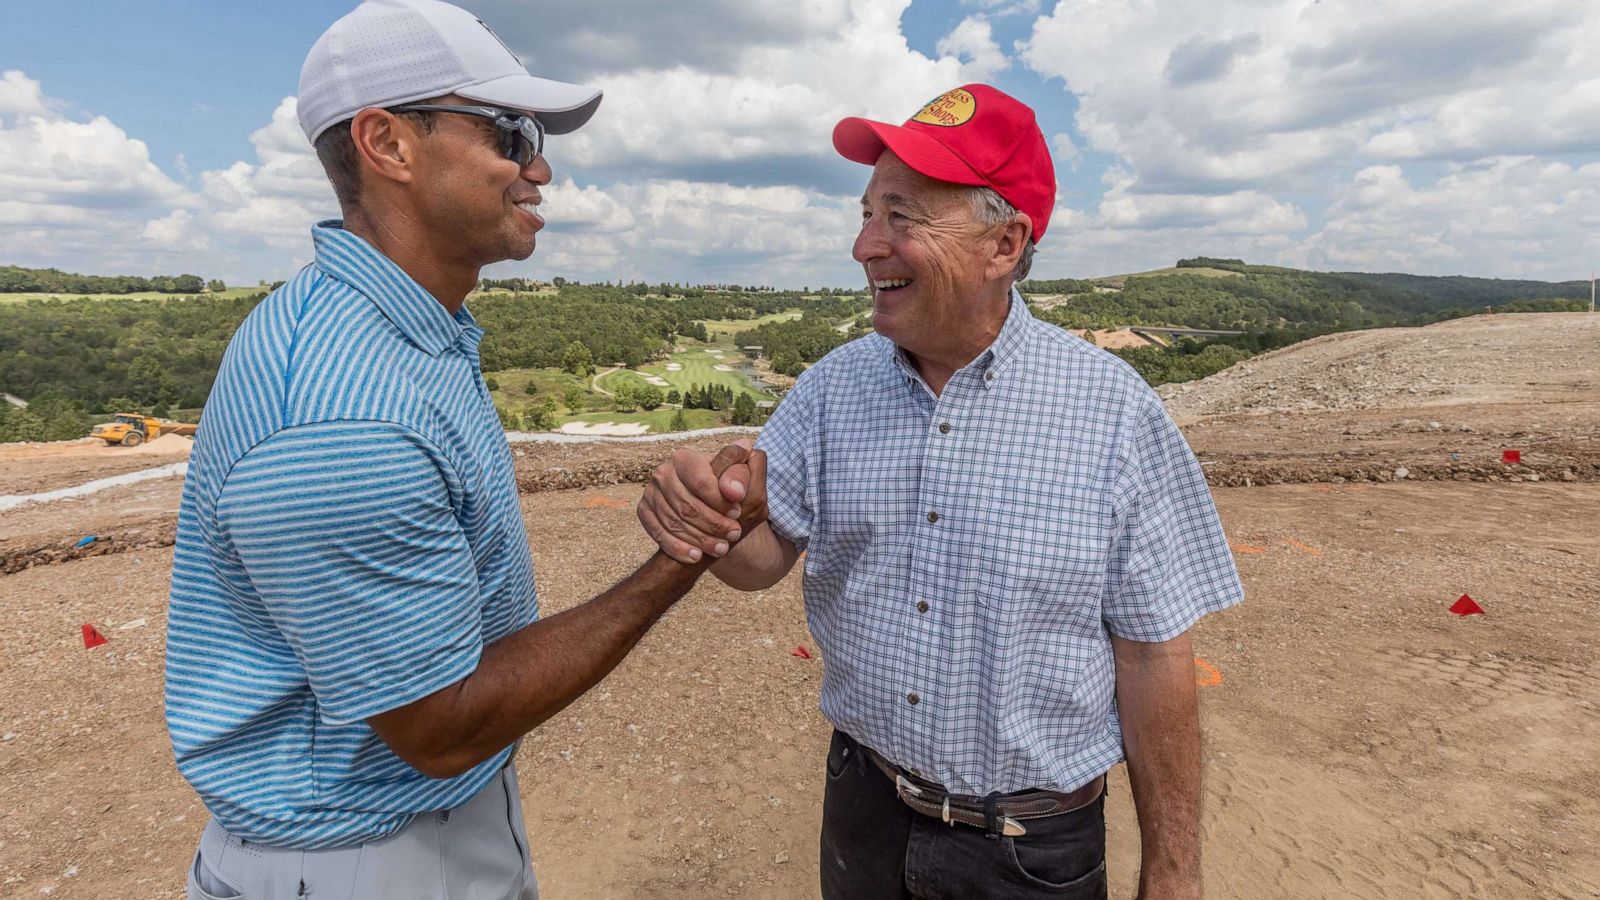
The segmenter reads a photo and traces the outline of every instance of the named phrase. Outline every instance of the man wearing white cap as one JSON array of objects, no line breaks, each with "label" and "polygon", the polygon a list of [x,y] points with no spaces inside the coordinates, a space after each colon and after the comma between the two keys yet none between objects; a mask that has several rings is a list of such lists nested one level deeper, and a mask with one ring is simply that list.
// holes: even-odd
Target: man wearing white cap
[{"label": "man wearing white cap", "polygon": [[[536,898],[513,763],[515,741],[601,680],[704,570],[658,553],[611,591],[542,620],[509,449],[480,373],[478,328],[463,302],[486,263],[530,256],[543,221],[536,209],[552,172],[543,155],[543,136],[574,131],[595,112],[600,91],[533,77],[479,19],[437,0],[373,0],[336,22],[313,47],[302,71],[298,115],[335,188],[344,218],[314,226],[315,261],[254,309],[231,341],[208,402],[183,491],[169,617],[165,711],[179,769],[212,812],[186,879],[189,898]],[[734,447],[717,464],[758,477],[763,457]],[[752,501],[751,526],[765,513]]]}]

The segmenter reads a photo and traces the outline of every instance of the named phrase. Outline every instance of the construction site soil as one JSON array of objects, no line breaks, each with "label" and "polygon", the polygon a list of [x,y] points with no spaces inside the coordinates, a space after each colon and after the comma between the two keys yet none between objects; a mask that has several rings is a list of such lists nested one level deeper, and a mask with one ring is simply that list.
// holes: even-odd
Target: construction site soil
[{"label": "construction site soil", "polygon": [[[1257,358],[1202,382],[1162,389],[1207,472],[1248,593],[1246,602],[1194,629],[1206,743],[1205,876],[1208,898],[1597,898],[1600,887],[1600,561],[1600,316],[1483,316],[1425,328],[1340,334]],[[815,707],[823,659],[806,631],[798,572],[767,591],[743,595],[708,579],[675,608],[604,683],[523,741],[518,757],[534,862],[545,898],[814,898],[827,724]],[[178,897],[206,811],[174,769],[161,715],[161,669],[172,538],[181,480],[173,476],[10,509],[0,515],[0,660],[0,897]],[[621,578],[652,549],[631,512],[643,478],[675,443],[514,444],[519,483],[546,614],[578,604]],[[182,460],[183,456],[74,444],[0,446],[0,498],[50,491]],[[1108,808],[1112,897],[1133,897],[1138,836],[1124,770],[1116,768]],[[1487,614],[1460,618],[1447,610],[1464,593]],[[110,643],[85,651],[81,624],[94,623]],[[726,436],[690,443],[711,450]]]}]

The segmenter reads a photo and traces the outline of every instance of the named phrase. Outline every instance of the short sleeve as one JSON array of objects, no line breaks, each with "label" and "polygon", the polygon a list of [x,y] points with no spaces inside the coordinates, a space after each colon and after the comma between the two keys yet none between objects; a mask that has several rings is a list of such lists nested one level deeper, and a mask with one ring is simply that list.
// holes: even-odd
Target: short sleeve
[{"label": "short sleeve", "polygon": [[1118,483],[1125,500],[1111,559],[1103,615],[1110,632],[1118,637],[1145,642],[1161,642],[1179,637],[1203,615],[1240,603],[1243,592],[1230,550],[1202,470],[1183,437],[1153,392],[1144,391],[1130,429]]},{"label": "short sleeve", "polygon": [[481,651],[481,604],[474,557],[450,502],[452,470],[435,448],[411,431],[388,423],[334,421],[282,430],[250,450],[231,471],[217,503],[219,530],[258,593],[267,614],[297,655],[328,724],[346,724],[403,706],[458,681],[475,670]]},{"label": "short sleeve", "polygon": [[822,373],[815,367],[803,373],[763,428],[756,446],[767,453],[767,481],[769,524],[775,533],[804,552],[811,538],[815,507],[810,466],[814,463],[815,449],[812,444],[819,436],[818,410],[820,405],[819,393],[823,386]]}]

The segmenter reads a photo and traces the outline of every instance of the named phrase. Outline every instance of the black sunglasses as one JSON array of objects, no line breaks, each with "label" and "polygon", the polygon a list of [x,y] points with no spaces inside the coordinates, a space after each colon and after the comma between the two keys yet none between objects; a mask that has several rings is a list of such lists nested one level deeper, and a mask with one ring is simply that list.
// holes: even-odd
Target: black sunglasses
[{"label": "black sunglasses", "polygon": [[388,108],[390,112],[439,112],[469,115],[490,120],[497,130],[499,152],[503,157],[517,162],[520,167],[525,167],[542,154],[545,134],[544,126],[532,115],[510,112],[496,107],[431,104],[406,104]]}]

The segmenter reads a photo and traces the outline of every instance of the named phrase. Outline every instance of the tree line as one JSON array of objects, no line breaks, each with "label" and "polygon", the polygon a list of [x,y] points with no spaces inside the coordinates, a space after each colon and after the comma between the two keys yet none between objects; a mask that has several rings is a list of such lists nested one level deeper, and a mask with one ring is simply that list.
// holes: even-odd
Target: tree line
[{"label": "tree line", "polygon": [[225,285],[220,279],[207,282],[198,276],[190,274],[146,276],[96,276],[64,272],[56,269],[34,269],[7,265],[0,267],[0,293],[51,293],[67,295],[82,294],[125,294],[137,292],[157,292],[183,294],[196,294],[207,290],[218,291],[225,289]]}]

